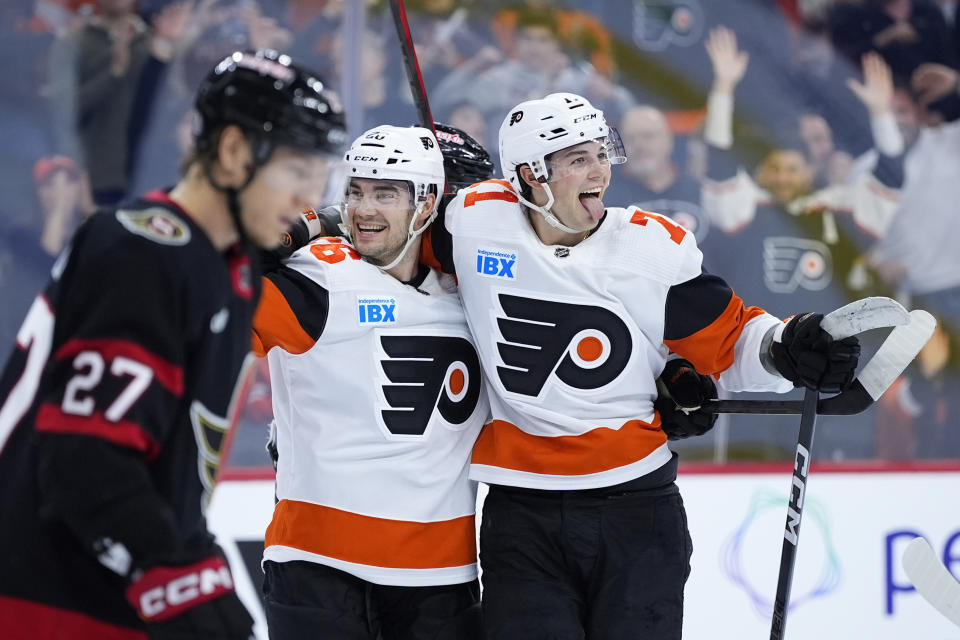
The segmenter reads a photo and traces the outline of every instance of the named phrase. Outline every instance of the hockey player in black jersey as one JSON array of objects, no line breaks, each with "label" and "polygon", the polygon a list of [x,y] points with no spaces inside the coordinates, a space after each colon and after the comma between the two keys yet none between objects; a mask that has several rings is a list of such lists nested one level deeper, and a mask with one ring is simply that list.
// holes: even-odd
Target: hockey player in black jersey
[{"label": "hockey player in black jersey", "polygon": [[270,247],[302,208],[316,199],[329,162],[345,140],[344,119],[337,99],[316,76],[276,52],[234,53],[215,67],[200,88],[195,105],[203,121],[182,179],[171,191],[156,191],[116,210],[99,212],[81,227],[53,269],[51,282],[30,308],[0,381],[0,546],[0,636],[8,640],[61,639],[248,639],[253,622],[236,595],[227,563],[208,532],[203,513],[217,476],[222,446],[232,422],[250,354],[250,325],[261,292],[256,248]]}]

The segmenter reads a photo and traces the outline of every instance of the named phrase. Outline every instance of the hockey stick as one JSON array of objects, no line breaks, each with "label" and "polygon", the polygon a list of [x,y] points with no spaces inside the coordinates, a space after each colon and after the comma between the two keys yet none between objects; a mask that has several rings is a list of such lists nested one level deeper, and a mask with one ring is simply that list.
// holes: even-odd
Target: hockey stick
[{"label": "hockey stick", "polygon": [[940,561],[927,541],[920,536],[909,543],[902,557],[901,563],[907,575],[922,597],[954,624],[960,627],[960,583]]},{"label": "hockey stick", "polygon": [[770,636],[770,640],[782,640],[784,635],[796,555],[807,478],[809,473],[810,457],[816,422],[819,393],[813,389],[806,389],[804,397],[792,482],[779,569],[777,588],[774,604]]},{"label": "hockey stick", "polygon": [[[930,337],[935,324],[931,316],[923,311],[908,312],[899,304],[888,298],[869,298],[853,302],[825,316],[820,326],[837,340],[874,328],[898,325],[858,377],[858,383],[867,404],[878,399],[915,356]],[[802,404],[802,411],[780,561],[777,590],[774,602],[770,636],[770,640],[782,640],[784,636],[804,502],[819,403],[819,392],[813,389],[807,389]]]},{"label": "hockey stick", "polygon": [[390,0],[389,3],[401,49],[405,69],[416,109],[422,126],[435,131],[434,121],[430,108],[412,37],[409,26],[403,0]]},{"label": "hockey stick", "polygon": [[[851,415],[864,411],[880,397],[916,356],[932,335],[937,322],[930,314],[921,310],[907,312],[896,302],[887,298],[867,298],[849,304],[825,316],[822,325],[833,336],[847,337],[870,329],[897,325],[850,386],[840,394],[817,401],[818,415]],[[702,404],[703,410],[719,413],[782,414],[802,414],[805,401],[787,400],[716,400]]]}]

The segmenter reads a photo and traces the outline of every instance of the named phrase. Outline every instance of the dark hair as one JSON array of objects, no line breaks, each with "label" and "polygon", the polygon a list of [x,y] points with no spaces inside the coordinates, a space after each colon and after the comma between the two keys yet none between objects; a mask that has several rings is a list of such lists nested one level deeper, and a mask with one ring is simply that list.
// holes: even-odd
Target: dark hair
[{"label": "dark hair", "polygon": [[532,28],[541,27],[547,29],[555,37],[559,37],[559,25],[556,17],[552,11],[532,10],[528,9],[518,11],[516,27],[518,31],[527,28]]}]

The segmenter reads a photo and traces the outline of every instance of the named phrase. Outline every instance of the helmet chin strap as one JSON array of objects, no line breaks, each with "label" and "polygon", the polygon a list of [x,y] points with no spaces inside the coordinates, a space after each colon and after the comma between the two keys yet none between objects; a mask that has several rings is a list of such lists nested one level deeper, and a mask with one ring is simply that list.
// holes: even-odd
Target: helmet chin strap
[{"label": "helmet chin strap", "polygon": [[585,231],[571,228],[563,224],[550,210],[554,202],[554,196],[547,183],[543,183],[543,187],[548,197],[548,201],[542,207],[531,202],[518,193],[517,195],[520,201],[529,208],[538,212],[550,226],[569,234],[581,234]]},{"label": "helmet chin strap", "polygon": [[415,230],[414,226],[426,203],[421,201],[417,206],[409,224],[407,240],[403,248],[393,260],[389,264],[381,266],[377,265],[379,269],[385,272],[396,266],[406,255],[412,245],[419,235],[431,224],[438,214],[436,207],[430,216],[419,229]]}]

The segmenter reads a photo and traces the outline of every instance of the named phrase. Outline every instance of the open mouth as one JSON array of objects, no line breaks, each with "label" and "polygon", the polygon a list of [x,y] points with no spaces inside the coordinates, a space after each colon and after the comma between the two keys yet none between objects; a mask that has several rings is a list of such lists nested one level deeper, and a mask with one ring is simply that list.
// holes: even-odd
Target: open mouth
[{"label": "open mouth", "polygon": [[599,221],[603,214],[604,210],[604,205],[600,197],[602,191],[602,187],[597,187],[592,189],[586,190],[580,193],[578,197],[582,205],[594,222]]},{"label": "open mouth", "polygon": [[360,238],[372,238],[376,236],[387,229],[386,225],[373,224],[369,223],[356,223],[357,235]]}]

